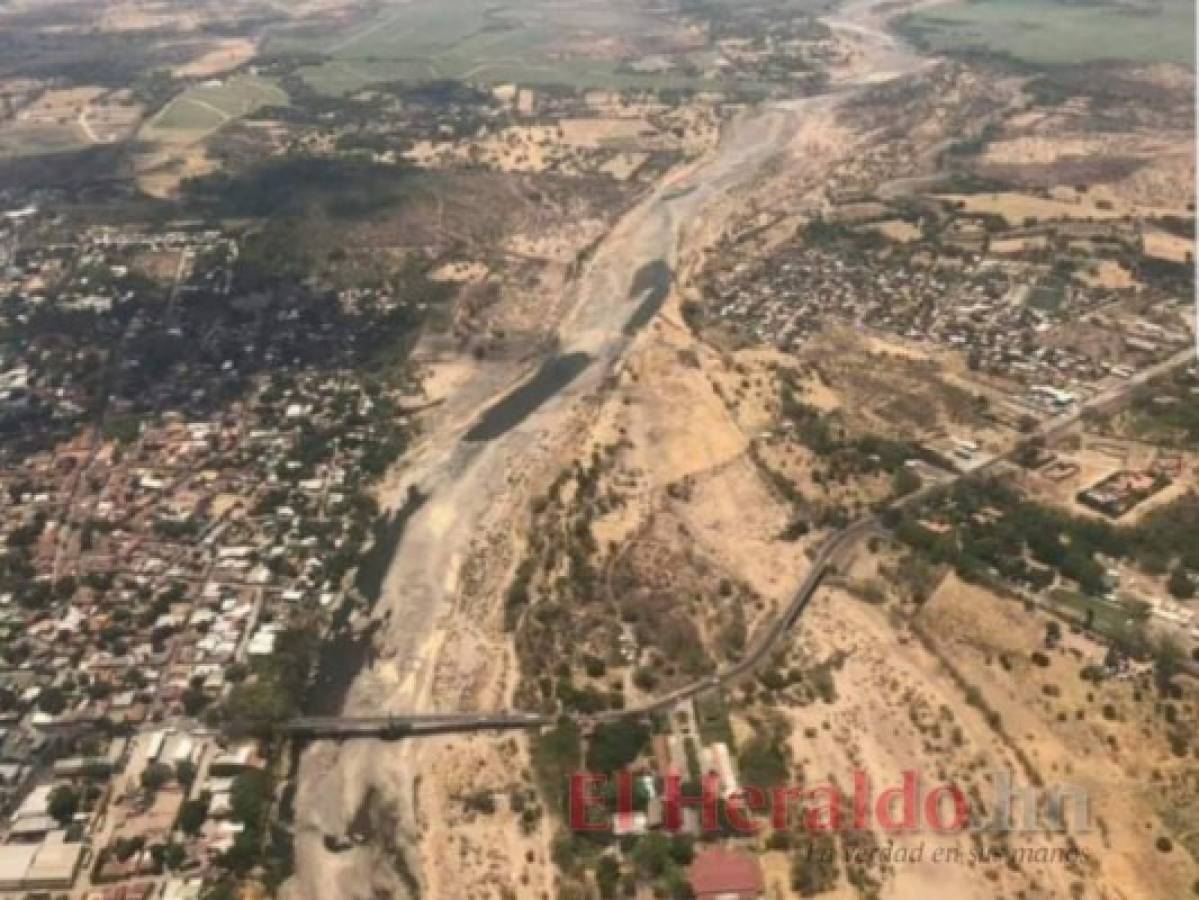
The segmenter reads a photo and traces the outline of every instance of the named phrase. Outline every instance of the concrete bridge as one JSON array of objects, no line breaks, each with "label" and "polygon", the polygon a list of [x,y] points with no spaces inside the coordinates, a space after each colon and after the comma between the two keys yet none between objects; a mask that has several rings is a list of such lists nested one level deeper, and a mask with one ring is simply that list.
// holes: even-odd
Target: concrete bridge
[{"label": "concrete bridge", "polygon": [[[229,729],[234,732],[312,739],[352,739],[373,738],[392,740],[437,734],[534,729],[552,725],[557,717],[542,714],[513,711],[487,713],[411,714],[371,717],[333,716],[304,716],[278,723],[233,723]],[[716,673],[639,705],[574,718],[582,722],[599,722],[646,715],[666,710],[678,703],[737,681],[754,671],[798,620],[810,600],[840,557],[857,539],[871,531],[877,525],[872,518],[855,523],[826,542],[817,554],[808,573],[785,610],[755,640],[745,656]]]},{"label": "concrete bridge", "polygon": [[400,739],[406,737],[479,731],[497,731],[536,728],[551,724],[554,719],[540,714],[517,712],[493,712],[472,714],[397,714],[389,716],[303,716],[281,722],[234,722],[228,730],[236,733],[337,740],[363,738]]}]

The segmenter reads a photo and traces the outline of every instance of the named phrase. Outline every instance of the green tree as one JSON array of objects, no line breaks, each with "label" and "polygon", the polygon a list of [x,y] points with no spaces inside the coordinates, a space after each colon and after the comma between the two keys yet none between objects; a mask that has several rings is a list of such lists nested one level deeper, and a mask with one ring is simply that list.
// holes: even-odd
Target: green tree
[{"label": "green tree", "polygon": [[1135,659],[1143,659],[1149,651],[1149,643],[1144,631],[1139,622],[1130,619],[1117,621],[1110,626],[1109,633],[1113,649],[1119,653]]},{"label": "green tree", "polygon": [[177,762],[175,768],[175,777],[179,784],[186,788],[191,786],[194,781],[197,774],[197,767],[190,759],[182,759]]},{"label": "green tree", "polygon": [[258,828],[247,828],[236,835],[233,844],[222,857],[222,864],[227,868],[238,875],[245,875],[258,863],[260,856],[261,836]]},{"label": "green tree", "polygon": [[551,842],[551,858],[556,866],[563,872],[569,874],[576,872],[580,867],[585,848],[581,837],[570,831],[563,829],[557,832]]},{"label": "green tree", "polygon": [[670,839],[663,833],[655,831],[642,836],[637,842],[632,852],[632,861],[641,875],[649,879],[655,879],[664,875],[672,863]]},{"label": "green tree", "polygon": [[42,690],[37,696],[37,705],[40,710],[48,715],[55,716],[59,715],[66,710],[66,700],[64,694],[59,688],[52,686]]},{"label": "green tree", "polygon": [[48,799],[48,813],[61,824],[65,826],[71,822],[79,808],[80,798],[78,794],[69,784],[59,784],[51,792]]},{"label": "green tree", "polygon": [[203,690],[188,686],[182,695],[182,704],[185,715],[194,717],[199,715],[209,703],[209,698]]},{"label": "green tree", "polygon": [[235,820],[253,827],[263,820],[269,798],[269,779],[265,773],[254,771],[247,771],[237,776],[233,782],[230,794],[230,804],[232,816]]},{"label": "green tree", "polygon": [[744,783],[763,790],[787,783],[789,772],[788,762],[780,742],[764,735],[758,734],[748,741],[741,752],[739,761]]},{"label": "green tree", "polygon": [[581,764],[581,735],[578,727],[573,720],[562,716],[553,728],[536,736],[532,745],[531,757],[538,784],[548,803],[563,811],[567,782],[570,774],[578,770]]},{"label": "green tree", "polygon": [[225,878],[209,887],[205,888],[201,896],[201,900],[237,900],[240,895],[236,882],[227,876]]},{"label": "green tree", "polygon": [[169,870],[177,870],[186,861],[186,854],[182,846],[176,843],[170,843],[164,848],[162,856],[162,864]]},{"label": "green tree", "polygon": [[919,490],[923,483],[918,473],[908,466],[902,466],[894,472],[892,479],[892,488],[895,496],[905,496]]},{"label": "green tree", "polygon": [[142,773],[140,777],[141,786],[150,793],[154,793],[168,783],[172,777],[172,770],[167,764],[155,762],[149,765]]},{"label": "green tree", "polygon": [[595,876],[600,895],[603,900],[614,900],[618,895],[620,876],[620,866],[615,857],[609,854],[605,854],[599,858],[596,867]]},{"label": "green tree", "polygon": [[670,866],[662,880],[665,895],[673,900],[692,900],[694,893],[685,872],[675,866]]},{"label": "green tree", "polygon": [[129,859],[144,848],[145,844],[145,838],[141,836],[123,837],[117,839],[114,845],[114,853],[119,861],[123,862]]},{"label": "green tree", "polygon": [[1060,642],[1062,636],[1062,632],[1060,624],[1057,620],[1053,619],[1047,623],[1044,641],[1046,647],[1052,648]]},{"label": "green tree", "polygon": [[1192,599],[1197,591],[1194,583],[1181,563],[1171,573],[1167,585],[1167,589],[1173,597],[1182,600]]},{"label": "green tree", "polygon": [[199,834],[207,817],[209,805],[206,799],[192,799],[184,802],[181,806],[178,821],[178,826],[186,835],[193,836]]},{"label": "green tree", "polygon": [[694,838],[690,835],[679,832],[671,836],[670,854],[675,863],[681,866],[689,865],[694,857]]},{"label": "green tree", "polygon": [[1165,694],[1169,689],[1174,677],[1178,674],[1182,667],[1184,659],[1183,649],[1174,639],[1167,637],[1160,640],[1153,649],[1153,659],[1155,680],[1160,691]]},{"label": "green tree", "polygon": [[650,732],[644,723],[632,719],[603,722],[596,726],[590,740],[586,757],[588,768],[594,772],[610,774],[626,767],[636,759],[645,749],[649,742]]}]

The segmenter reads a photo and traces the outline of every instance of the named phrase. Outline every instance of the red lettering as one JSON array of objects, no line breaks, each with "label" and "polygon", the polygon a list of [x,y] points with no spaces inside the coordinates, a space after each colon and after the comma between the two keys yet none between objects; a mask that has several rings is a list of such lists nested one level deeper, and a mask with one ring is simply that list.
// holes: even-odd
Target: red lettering
[{"label": "red lettering", "polygon": [[853,775],[854,787],[854,795],[853,802],[854,816],[853,821],[855,830],[863,831],[870,829],[870,808],[871,788],[868,774],[861,770],[855,770]]},{"label": "red lettering", "polygon": [[[925,823],[939,833],[960,832],[967,825],[969,817],[968,802],[962,791],[954,784],[945,784],[937,787],[928,794],[924,802],[924,811]],[[953,800],[953,819],[947,826],[942,819],[942,800],[948,796]]]},{"label": "red lettering", "polygon": [[758,788],[747,786],[731,793],[726,799],[725,809],[729,824],[734,831],[744,834],[756,834],[759,829],[758,824],[745,811],[758,811],[764,809],[766,800],[765,792]]},{"label": "red lettering", "polygon": [[[917,803],[918,777],[914,771],[904,771],[902,787],[892,787],[879,794],[875,807],[875,815],[881,829],[891,832],[904,831],[915,831],[917,827]],[[896,823],[893,813],[895,800],[902,800],[902,819]]]},{"label": "red lettering", "polygon": [[605,832],[609,830],[609,823],[606,819],[600,822],[593,822],[588,811],[598,808],[602,810],[603,806],[602,797],[590,791],[591,786],[605,784],[607,780],[605,775],[577,771],[570,776],[569,787],[569,814],[571,828],[576,831],[593,832]]},{"label": "red lettering", "polygon": [[671,773],[664,778],[663,805],[663,829],[674,832],[680,830],[683,824],[682,807],[700,807],[702,812],[702,826],[705,830],[716,831],[719,827],[718,805],[719,793],[719,777],[714,773],[705,774],[701,784],[701,797],[688,796],[683,793],[681,777],[677,774]]},{"label": "red lettering", "polygon": [[634,810],[634,790],[632,774],[626,769],[622,769],[617,774],[617,813],[623,815],[631,814]]},{"label": "red lettering", "polygon": [[803,798],[803,791],[798,786],[787,787],[777,786],[772,789],[771,798],[771,825],[774,830],[779,831],[789,828],[791,824],[791,814],[790,805],[792,801],[802,804]]},{"label": "red lettering", "polygon": [[840,831],[843,799],[842,793],[836,785],[830,783],[818,786],[807,791],[805,797],[810,802],[815,802],[824,797],[827,805],[823,809],[813,806],[806,806],[804,813],[804,829],[811,832],[829,831],[834,832]]}]

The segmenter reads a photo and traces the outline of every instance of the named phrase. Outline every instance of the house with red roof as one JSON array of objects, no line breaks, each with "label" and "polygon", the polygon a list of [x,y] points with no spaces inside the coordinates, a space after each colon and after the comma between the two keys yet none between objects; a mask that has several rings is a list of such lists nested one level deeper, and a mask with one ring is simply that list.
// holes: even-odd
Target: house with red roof
[{"label": "house with red roof", "polygon": [[705,849],[696,856],[689,869],[688,876],[696,900],[755,900],[763,895],[765,887],[763,875],[757,860],[750,855],[715,846]]}]

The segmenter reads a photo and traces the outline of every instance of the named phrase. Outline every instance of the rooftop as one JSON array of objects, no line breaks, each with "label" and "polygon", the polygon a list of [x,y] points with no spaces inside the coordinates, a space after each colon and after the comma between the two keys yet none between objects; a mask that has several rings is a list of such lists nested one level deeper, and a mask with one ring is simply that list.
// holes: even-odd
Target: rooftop
[{"label": "rooftop", "polygon": [[706,849],[697,855],[689,870],[689,880],[697,900],[751,900],[760,896],[764,890],[764,879],[757,860],[751,856],[717,846]]}]

